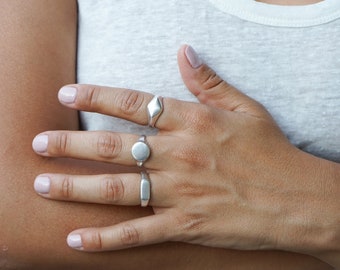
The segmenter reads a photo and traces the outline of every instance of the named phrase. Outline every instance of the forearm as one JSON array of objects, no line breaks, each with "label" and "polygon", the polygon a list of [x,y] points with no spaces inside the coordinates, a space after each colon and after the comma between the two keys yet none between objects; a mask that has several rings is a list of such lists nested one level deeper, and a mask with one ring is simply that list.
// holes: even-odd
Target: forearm
[{"label": "forearm", "polygon": [[[34,154],[31,147],[32,138],[43,129],[78,129],[77,114],[58,105],[56,95],[57,91],[62,85],[75,82],[76,42],[76,2],[67,0],[63,1],[31,1],[1,1],[0,18],[1,18],[0,85],[1,96],[0,103],[0,131],[1,147],[0,162],[1,178],[0,185],[1,193],[0,215],[0,247],[8,248],[8,252],[1,254],[0,258],[10,265],[20,263],[32,265],[52,264],[62,255],[68,256],[64,263],[78,261],[81,257],[67,248],[64,239],[70,229],[86,224],[101,225],[123,217],[120,211],[116,211],[112,208],[89,206],[58,204],[42,200],[33,192],[33,181],[36,175],[45,171],[61,171],[91,173],[98,173],[99,169],[86,163],[77,163],[64,160],[44,160]],[[132,209],[124,214],[127,218],[138,211]],[[92,218],[101,212],[101,218]]]},{"label": "forearm", "polygon": [[[66,258],[61,263],[72,265],[81,265],[90,262],[88,256],[78,254],[68,249],[64,240],[69,230],[86,225],[99,226],[137,215],[137,209],[132,208],[127,211],[112,207],[47,202],[35,194],[33,187],[33,181],[36,175],[45,171],[89,173],[109,172],[108,166],[65,160],[49,160],[43,159],[34,154],[31,147],[32,138],[38,133],[47,129],[78,129],[78,114],[61,106],[57,100],[57,91],[62,85],[75,82],[76,44],[76,34],[77,18],[76,1],[65,0],[61,1],[16,1],[1,1],[0,18],[1,29],[0,42],[1,46],[0,87],[1,94],[0,105],[0,133],[1,145],[0,162],[1,178],[0,185],[1,193],[0,215],[0,246],[9,252],[1,253],[0,259],[6,260],[9,265],[21,263],[37,269],[39,265],[55,265],[61,256]],[[144,215],[150,212],[138,210],[138,215]],[[90,261],[99,261],[100,257],[92,257]]]}]

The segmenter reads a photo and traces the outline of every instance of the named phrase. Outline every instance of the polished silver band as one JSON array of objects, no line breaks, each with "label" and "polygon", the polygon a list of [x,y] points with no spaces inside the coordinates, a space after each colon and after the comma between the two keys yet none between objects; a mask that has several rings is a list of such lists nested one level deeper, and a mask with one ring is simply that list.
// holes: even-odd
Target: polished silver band
[{"label": "polished silver band", "polygon": [[163,98],[160,96],[154,96],[152,100],[148,103],[147,107],[148,117],[148,125],[151,127],[155,127],[155,125],[158,119],[162,113],[163,111]]},{"label": "polished silver band", "polygon": [[150,154],[150,148],[147,143],[146,140],[146,136],[144,135],[143,134],[133,146],[132,145],[131,153],[137,164],[137,166],[142,167],[145,161],[149,158]]},{"label": "polished silver band", "polygon": [[147,207],[150,200],[151,192],[151,185],[150,180],[146,172],[141,172],[140,193],[140,195],[141,205],[143,207]]}]

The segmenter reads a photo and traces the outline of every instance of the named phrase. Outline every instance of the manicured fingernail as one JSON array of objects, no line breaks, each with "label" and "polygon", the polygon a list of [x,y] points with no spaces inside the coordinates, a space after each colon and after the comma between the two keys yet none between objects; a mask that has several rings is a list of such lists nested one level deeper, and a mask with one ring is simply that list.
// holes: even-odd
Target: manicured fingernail
[{"label": "manicured fingernail", "polygon": [[46,194],[48,194],[50,190],[50,179],[48,177],[44,176],[38,176],[35,180],[34,184],[34,188],[37,193]]},{"label": "manicured fingernail", "polygon": [[33,150],[39,153],[42,153],[47,151],[48,141],[48,136],[46,135],[39,135],[35,137],[32,143]]},{"label": "manicured fingernail", "polygon": [[76,98],[77,93],[77,89],[74,87],[67,86],[63,87],[59,90],[58,97],[59,100],[64,103],[74,103],[74,102]]},{"label": "manicured fingernail", "polygon": [[67,243],[69,247],[74,248],[82,248],[82,244],[81,235],[77,234],[72,234],[68,235],[67,239]]},{"label": "manicured fingernail", "polygon": [[199,67],[203,64],[202,60],[201,60],[195,51],[191,46],[187,46],[187,48],[185,50],[185,54],[191,66],[195,69]]}]

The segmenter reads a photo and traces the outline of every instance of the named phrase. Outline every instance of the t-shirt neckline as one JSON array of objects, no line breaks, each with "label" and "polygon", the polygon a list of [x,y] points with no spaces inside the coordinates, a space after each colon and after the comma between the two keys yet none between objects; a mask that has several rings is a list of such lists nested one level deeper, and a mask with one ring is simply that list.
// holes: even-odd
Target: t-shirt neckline
[{"label": "t-shirt neckline", "polygon": [[339,18],[340,18],[340,0],[326,0],[313,4],[297,6],[288,6],[268,4],[251,0],[209,0],[213,5],[222,11],[238,17],[245,20],[267,25],[286,27],[306,27],[318,25],[330,22]]}]

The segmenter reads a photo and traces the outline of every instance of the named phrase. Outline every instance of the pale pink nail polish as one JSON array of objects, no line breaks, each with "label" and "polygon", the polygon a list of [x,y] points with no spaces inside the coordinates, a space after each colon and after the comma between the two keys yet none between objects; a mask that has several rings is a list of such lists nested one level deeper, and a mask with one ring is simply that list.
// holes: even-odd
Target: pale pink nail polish
[{"label": "pale pink nail polish", "polygon": [[37,193],[46,194],[48,194],[50,190],[50,178],[45,176],[38,176],[35,180],[34,184],[34,188]]},{"label": "pale pink nail polish", "polygon": [[187,46],[187,48],[185,50],[185,54],[191,66],[195,69],[199,67],[203,64],[202,60],[201,60],[195,51],[191,46]]},{"label": "pale pink nail polish", "polygon": [[32,143],[32,147],[34,150],[35,151],[39,153],[42,153],[47,151],[48,141],[48,136],[46,135],[39,135],[35,137]]},{"label": "pale pink nail polish", "polygon": [[65,86],[60,89],[58,93],[58,98],[61,102],[69,104],[74,102],[76,98],[77,93],[77,89],[75,87]]},{"label": "pale pink nail polish", "polygon": [[82,244],[81,235],[79,234],[72,234],[68,235],[67,239],[67,243],[69,247],[74,248],[82,248]]}]

